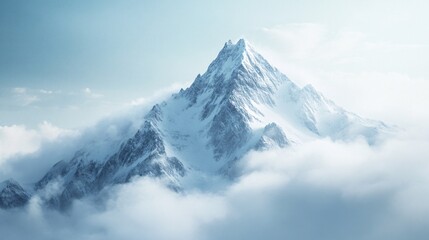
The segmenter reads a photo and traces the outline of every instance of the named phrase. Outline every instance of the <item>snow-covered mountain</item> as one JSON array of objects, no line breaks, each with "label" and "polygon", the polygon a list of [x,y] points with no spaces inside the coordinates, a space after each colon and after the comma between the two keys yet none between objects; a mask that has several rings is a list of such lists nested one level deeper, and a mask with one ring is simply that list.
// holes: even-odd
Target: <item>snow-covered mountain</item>
[{"label": "snow-covered mountain", "polygon": [[[250,151],[267,151],[274,148],[282,148],[313,139],[327,137],[337,140],[349,141],[360,137],[365,139],[369,144],[374,144],[389,132],[390,128],[382,122],[364,119],[339,107],[318,92],[310,85],[300,88],[282,73],[272,66],[246,41],[242,39],[235,43],[228,41],[203,75],[198,75],[190,87],[182,90],[155,106],[146,114],[137,130],[130,135],[124,133],[115,139],[105,138],[94,139],[90,144],[78,150],[72,158],[57,162],[35,186],[34,191],[41,191],[52,185],[60,186],[55,194],[45,200],[52,205],[64,209],[75,199],[99,192],[105,187],[130,181],[134,176],[150,176],[162,179],[172,188],[177,190],[184,189],[209,175],[218,175],[227,179],[236,177],[236,162]],[[128,127],[124,132],[130,132]]]}]

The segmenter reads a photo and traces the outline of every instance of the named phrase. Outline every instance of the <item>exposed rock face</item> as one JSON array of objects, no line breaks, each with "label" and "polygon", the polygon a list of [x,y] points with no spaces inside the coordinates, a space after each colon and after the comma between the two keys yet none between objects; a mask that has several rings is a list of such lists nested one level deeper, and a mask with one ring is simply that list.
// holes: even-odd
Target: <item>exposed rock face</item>
[{"label": "exposed rock face", "polygon": [[156,106],[147,115],[147,119],[144,123],[141,129],[136,132],[134,136],[126,140],[120,147],[118,151],[114,153],[104,162],[97,159],[88,159],[89,153],[78,151],[73,159],[68,162],[62,161],[54,165],[50,171],[35,185],[36,190],[41,190],[53,181],[60,181],[63,186],[61,192],[48,201],[52,204],[51,205],[61,208],[67,208],[73,199],[81,198],[91,193],[95,193],[101,190],[106,186],[129,182],[133,176],[165,177],[170,179],[170,184],[172,188],[179,188],[177,182],[177,178],[184,176],[186,172],[185,168],[178,158],[167,156],[161,132],[156,125],[156,121],[160,121],[159,110]]},{"label": "exposed rock face", "polygon": [[261,151],[268,150],[275,147],[281,148],[286,147],[289,143],[288,139],[283,131],[278,125],[274,123],[267,124],[264,128],[262,135],[259,140],[255,146],[255,150]]},{"label": "exposed rock face", "polygon": [[29,194],[21,187],[19,183],[18,183],[12,179],[10,179],[0,183],[0,208],[6,208],[4,209],[19,207],[23,206],[27,203],[30,198]]}]

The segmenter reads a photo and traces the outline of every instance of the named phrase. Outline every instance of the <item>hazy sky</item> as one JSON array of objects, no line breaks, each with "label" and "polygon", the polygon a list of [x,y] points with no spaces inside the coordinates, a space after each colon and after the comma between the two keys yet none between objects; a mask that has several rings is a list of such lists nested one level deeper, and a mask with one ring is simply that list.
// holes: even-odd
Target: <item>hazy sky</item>
[{"label": "hazy sky", "polygon": [[[383,87],[391,77],[400,82],[399,87],[386,96],[397,96],[397,92],[403,88],[405,79],[410,88],[417,86],[427,87],[425,79],[429,79],[428,63],[429,21],[427,1],[299,1],[272,0],[256,1],[249,0],[227,1],[82,1],[41,1],[3,0],[0,5],[0,125],[22,124],[33,127],[47,121],[57,126],[69,128],[85,126],[108,114],[128,106],[137,99],[147,97],[163,89],[172,89],[170,85],[186,87],[198,73],[203,73],[226,41],[246,37],[269,60],[300,85],[310,83],[341,105],[367,116],[391,120],[388,114],[379,115],[377,109],[390,100],[368,108],[354,100],[371,95],[373,86]],[[351,99],[351,93],[356,95]]]}]

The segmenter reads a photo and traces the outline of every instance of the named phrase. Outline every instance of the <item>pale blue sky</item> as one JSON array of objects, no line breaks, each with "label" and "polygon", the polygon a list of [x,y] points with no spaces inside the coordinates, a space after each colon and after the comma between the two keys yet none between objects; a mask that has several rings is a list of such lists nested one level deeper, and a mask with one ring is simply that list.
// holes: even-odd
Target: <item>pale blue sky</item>
[{"label": "pale blue sky", "polygon": [[3,0],[0,5],[0,125],[22,124],[36,126],[45,120],[61,127],[80,127],[92,123],[103,116],[121,109],[135,99],[148,96],[173,84],[185,85],[193,80],[198,73],[202,73],[226,41],[243,37],[249,40],[272,62],[299,84],[311,83],[342,105],[373,117],[389,117],[390,112],[379,116],[376,108],[368,110],[347,98],[352,91],[365,95],[364,85],[354,85],[347,82],[362,78],[363,82],[382,87],[390,77],[399,79],[395,90],[383,97],[387,101],[378,103],[383,105],[402,88],[404,79],[419,79],[406,81],[412,93],[412,86],[427,87],[425,79],[429,79],[428,60],[429,22],[427,1],[308,1],[267,0],[263,1],[242,0],[234,1],[105,1],[41,1]]}]

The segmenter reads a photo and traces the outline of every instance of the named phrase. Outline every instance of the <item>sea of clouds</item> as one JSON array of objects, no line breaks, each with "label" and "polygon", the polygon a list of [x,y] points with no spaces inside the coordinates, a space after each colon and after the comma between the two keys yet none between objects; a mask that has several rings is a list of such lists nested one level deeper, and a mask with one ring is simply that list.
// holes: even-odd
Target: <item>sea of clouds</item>
[{"label": "sea of clouds", "polygon": [[400,131],[396,137],[376,146],[369,146],[363,139],[352,142],[334,142],[329,139],[316,140],[288,148],[264,152],[252,152],[241,161],[242,176],[221,190],[191,189],[176,193],[156,179],[139,178],[128,184],[116,186],[103,191],[100,198],[76,200],[72,208],[67,212],[45,209],[41,203],[40,196],[35,195],[24,209],[0,210],[0,233],[8,239],[263,239],[424,239],[429,233],[429,141]]}]

